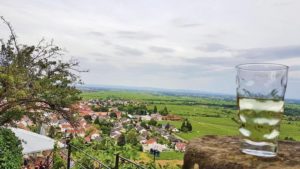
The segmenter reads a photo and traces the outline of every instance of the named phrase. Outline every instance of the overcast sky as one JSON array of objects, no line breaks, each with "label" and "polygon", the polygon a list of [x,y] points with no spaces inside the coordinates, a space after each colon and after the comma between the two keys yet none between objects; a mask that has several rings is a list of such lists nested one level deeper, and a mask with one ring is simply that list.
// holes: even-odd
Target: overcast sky
[{"label": "overcast sky", "polygon": [[[56,44],[67,50],[66,57],[78,58],[83,69],[90,69],[89,73],[80,74],[86,84],[93,84],[150,87],[154,87],[174,89],[192,89],[209,92],[235,94],[235,71],[234,66],[240,63],[255,62],[271,62],[285,64],[291,66],[287,97],[300,99],[300,24],[299,20],[300,12],[300,1],[296,0],[218,0],[107,0],[53,0],[49,1],[35,0],[0,0],[0,14],[10,21],[16,31],[19,43],[36,44],[43,37],[49,40],[54,39]],[[0,38],[7,38],[8,34],[7,28],[2,24],[0,28]]]}]

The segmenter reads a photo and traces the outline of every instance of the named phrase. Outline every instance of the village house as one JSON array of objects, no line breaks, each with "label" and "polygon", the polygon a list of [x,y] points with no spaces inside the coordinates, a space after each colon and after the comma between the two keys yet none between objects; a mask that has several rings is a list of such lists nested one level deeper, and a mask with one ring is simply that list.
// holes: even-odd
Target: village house
[{"label": "village house", "polygon": [[186,143],[179,142],[175,144],[175,149],[176,151],[185,152],[186,147]]},{"label": "village house", "polygon": [[121,132],[116,130],[117,131],[113,131],[110,133],[110,137],[114,139],[118,139],[121,135],[122,133]]},{"label": "village house", "polygon": [[143,151],[144,152],[150,151],[150,150],[153,146],[153,145],[157,144],[157,143],[156,139],[148,139],[150,140],[146,140],[144,143],[143,145],[142,143]]},{"label": "village house", "polygon": [[140,117],[142,121],[149,121],[153,118],[151,116],[147,115],[141,115]]},{"label": "village house", "polygon": [[166,145],[164,145],[157,143],[158,142],[154,139],[151,139],[147,140],[143,145],[142,143],[143,151],[144,152],[149,152],[150,150],[151,149],[160,151],[160,152],[168,150],[168,146]]},{"label": "village house", "polygon": [[162,116],[160,114],[156,113],[155,114],[151,114],[151,119],[153,119],[157,121],[161,121],[162,120]]},{"label": "village house", "polygon": [[145,144],[147,141],[146,137],[139,135],[137,138],[138,142],[141,144]]},{"label": "village house", "polygon": [[123,124],[127,124],[131,122],[131,120],[127,118],[124,118],[124,117],[120,119],[120,122]]},{"label": "village house", "polygon": [[141,135],[146,137],[147,135],[148,137],[148,131],[145,129],[140,130],[139,132]]},{"label": "village house", "polygon": [[90,114],[93,121],[97,119],[97,118],[102,119],[108,119],[109,117],[109,112],[94,112]]},{"label": "village house", "polygon": [[113,108],[109,108],[109,112],[117,112],[118,110],[118,108],[116,107],[111,107]]},{"label": "village house", "polygon": [[175,133],[179,132],[179,130],[175,127],[170,130]]},{"label": "village house", "polygon": [[115,113],[117,117],[117,119],[121,119],[122,117],[122,112],[120,111],[116,111]]},{"label": "village house", "polygon": [[17,125],[24,127],[22,128],[27,128],[28,126],[32,126],[33,124],[32,120],[28,117],[27,116],[23,116],[21,120],[18,122],[17,121]]}]

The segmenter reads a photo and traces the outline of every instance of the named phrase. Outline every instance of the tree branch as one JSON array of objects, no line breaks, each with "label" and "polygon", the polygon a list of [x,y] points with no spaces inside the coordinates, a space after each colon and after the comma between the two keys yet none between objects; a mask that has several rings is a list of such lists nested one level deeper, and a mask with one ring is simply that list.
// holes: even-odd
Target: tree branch
[{"label": "tree branch", "polygon": [[17,37],[16,34],[15,34],[13,29],[10,23],[8,21],[7,22],[3,16],[0,16],[0,17],[2,20],[8,27],[10,31],[12,39],[14,43],[14,45],[18,53],[20,52],[19,47],[18,48],[16,37]]}]

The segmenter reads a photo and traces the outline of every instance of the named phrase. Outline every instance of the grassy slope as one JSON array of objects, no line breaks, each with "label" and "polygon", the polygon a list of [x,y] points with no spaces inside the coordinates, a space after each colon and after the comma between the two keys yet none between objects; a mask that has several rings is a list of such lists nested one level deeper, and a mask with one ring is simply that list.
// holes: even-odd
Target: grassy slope
[{"label": "grassy slope", "polygon": [[[83,93],[82,95],[84,99],[100,98],[104,98],[108,97],[130,99],[147,102],[148,104],[148,108],[152,110],[154,103],[160,111],[165,105],[172,114],[177,114],[189,119],[191,122],[194,130],[190,133],[179,133],[178,135],[183,138],[187,140],[206,135],[238,135],[237,125],[230,118],[235,116],[236,112],[232,107],[235,103],[233,102],[199,98],[189,97],[180,97],[172,96],[156,95],[148,93],[137,92],[115,91],[101,91],[99,92],[93,92]],[[292,122],[289,124],[284,120],[282,124],[280,138],[288,137],[292,137],[300,142],[300,121]],[[169,122],[177,127],[181,127],[181,122]],[[197,104],[195,105],[186,105],[190,102]],[[221,117],[206,117],[209,116],[214,116],[218,115]],[[226,108],[226,106],[231,106],[231,108]]]}]

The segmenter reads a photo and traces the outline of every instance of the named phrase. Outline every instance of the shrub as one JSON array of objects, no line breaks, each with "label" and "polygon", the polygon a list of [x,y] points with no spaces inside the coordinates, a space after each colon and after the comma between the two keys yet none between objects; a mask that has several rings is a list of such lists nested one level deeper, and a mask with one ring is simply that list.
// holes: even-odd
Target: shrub
[{"label": "shrub", "polygon": [[20,169],[22,164],[22,152],[23,148],[22,147],[21,142],[10,129],[0,127],[0,168],[7,169]]}]

